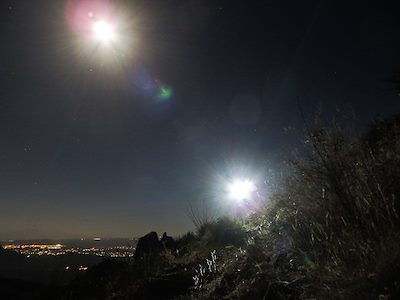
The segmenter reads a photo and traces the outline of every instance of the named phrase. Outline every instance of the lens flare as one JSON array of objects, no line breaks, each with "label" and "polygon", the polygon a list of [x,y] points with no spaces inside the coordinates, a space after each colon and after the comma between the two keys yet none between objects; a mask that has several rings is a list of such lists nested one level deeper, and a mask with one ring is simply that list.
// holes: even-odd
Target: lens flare
[{"label": "lens flare", "polygon": [[[134,89],[135,94],[140,95],[142,100],[144,98],[146,103],[159,103],[158,107],[165,107],[166,102],[173,96],[173,89],[166,84],[147,72],[144,67],[136,64],[131,65],[128,62],[135,53],[136,47],[140,39],[140,35],[136,33],[135,28],[137,21],[133,19],[133,15],[124,9],[124,5],[116,5],[116,2],[112,0],[66,0],[65,13],[66,22],[70,29],[75,35],[72,45],[76,48],[75,54],[81,59],[89,60],[91,64],[97,63],[101,66],[101,70],[118,75],[127,75],[129,81]],[[134,70],[129,70],[132,65]]]},{"label": "lens flare", "polygon": [[[66,5],[65,14],[66,19],[69,26],[76,34],[82,37],[86,38],[90,38],[93,34],[94,24],[102,22],[106,24],[111,24],[112,22],[114,13],[111,5],[109,1],[105,0],[69,0]],[[103,25],[100,27],[108,27]],[[106,30],[109,32],[110,30]]]},{"label": "lens flare", "polygon": [[113,40],[115,36],[114,29],[114,27],[110,24],[104,21],[95,21],[93,25],[93,31],[95,35],[96,39],[102,42],[107,43]]},{"label": "lens flare", "polygon": [[172,95],[172,89],[169,87],[165,85],[161,85],[159,88],[158,94],[157,97],[159,100],[165,100],[169,99]]},{"label": "lens flare", "polygon": [[146,68],[142,63],[136,62],[132,67],[132,69],[129,73],[130,82],[132,83],[133,92],[137,95],[139,95],[142,99],[146,99],[146,103],[159,103],[166,102],[172,98],[173,94],[173,88],[169,85],[157,78],[150,74]]}]

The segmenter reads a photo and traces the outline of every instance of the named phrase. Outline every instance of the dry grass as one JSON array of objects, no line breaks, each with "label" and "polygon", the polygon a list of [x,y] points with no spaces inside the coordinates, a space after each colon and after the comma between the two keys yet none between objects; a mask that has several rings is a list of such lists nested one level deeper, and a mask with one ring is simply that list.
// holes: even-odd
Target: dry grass
[{"label": "dry grass", "polygon": [[289,162],[291,172],[280,192],[273,197],[272,204],[251,219],[247,225],[249,241],[236,260],[226,260],[223,279],[209,284],[207,297],[217,299],[222,296],[229,299],[393,299],[400,294],[400,234],[399,205],[400,189],[400,118],[374,122],[364,137],[353,136],[349,128],[336,122],[327,128],[317,119],[307,127],[304,151]]}]

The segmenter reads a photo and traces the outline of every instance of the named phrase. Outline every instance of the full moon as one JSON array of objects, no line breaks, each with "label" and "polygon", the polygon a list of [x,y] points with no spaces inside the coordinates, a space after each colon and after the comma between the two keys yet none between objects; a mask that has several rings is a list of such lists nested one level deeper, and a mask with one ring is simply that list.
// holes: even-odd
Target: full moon
[{"label": "full moon", "polygon": [[93,25],[93,31],[96,39],[101,42],[105,43],[109,43],[110,42],[115,38],[115,34],[113,25],[104,21],[95,21]]},{"label": "full moon", "polygon": [[229,197],[236,200],[237,201],[247,200],[256,189],[255,185],[252,181],[248,180],[236,180],[229,184],[227,188],[229,195]]}]

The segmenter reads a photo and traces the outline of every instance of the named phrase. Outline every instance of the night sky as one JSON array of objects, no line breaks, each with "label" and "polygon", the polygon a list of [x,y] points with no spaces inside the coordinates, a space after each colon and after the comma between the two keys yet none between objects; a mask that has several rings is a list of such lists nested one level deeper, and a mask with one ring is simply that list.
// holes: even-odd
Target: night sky
[{"label": "night sky", "polygon": [[239,176],[255,177],[260,186],[271,171],[278,172],[280,163],[300,142],[302,122],[299,112],[299,103],[309,115],[321,109],[328,119],[337,107],[355,114],[357,127],[362,128],[375,116],[389,116],[400,111],[400,97],[385,80],[400,66],[400,8],[396,1],[255,1],[209,0],[114,1],[110,4],[121,17],[122,51],[91,47],[71,27],[66,18],[67,1],[3,1],[0,5],[0,140],[0,239],[33,238],[68,238],[85,236],[132,237],[154,230],[178,235],[194,227],[186,214],[188,203],[208,202],[223,209],[224,194],[219,195],[221,178]]}]

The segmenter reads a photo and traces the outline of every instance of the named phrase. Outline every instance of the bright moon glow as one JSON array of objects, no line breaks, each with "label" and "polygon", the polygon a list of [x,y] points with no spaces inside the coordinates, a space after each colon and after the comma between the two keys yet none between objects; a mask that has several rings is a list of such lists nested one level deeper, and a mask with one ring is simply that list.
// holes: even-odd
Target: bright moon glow
[{"label": "bright moon glow", "polygon": [[96,21],[93,25],[93,29],[96,39],[102,42],[107,43],[113,40],[115,36],[114,29],[112,25],[104,21]]},{"label": "bright moon glow", "polygon": [[250,197],[252,192],[256,190],[256,187],[254,183],[249,180],[236,180],[228,185],[228,189],[229,197],[238,201],[241,201],[249,198]]}]

